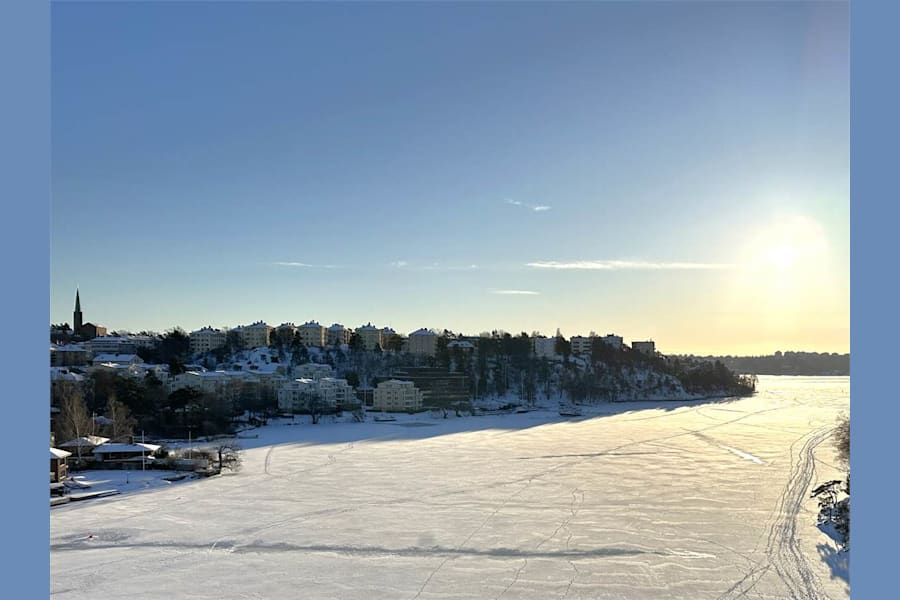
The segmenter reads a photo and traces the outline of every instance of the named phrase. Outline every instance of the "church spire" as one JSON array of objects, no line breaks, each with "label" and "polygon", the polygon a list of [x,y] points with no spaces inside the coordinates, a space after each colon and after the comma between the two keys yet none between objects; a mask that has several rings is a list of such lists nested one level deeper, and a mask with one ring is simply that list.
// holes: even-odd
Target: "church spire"
[{"label": "church spire", "polygon": [[83,324],[83,318],[81,309],[80,304],[80,297],[79,292],[77,287],[76,290],[75,308],[73,316],[73,331],[76,336],[80,335]]}]

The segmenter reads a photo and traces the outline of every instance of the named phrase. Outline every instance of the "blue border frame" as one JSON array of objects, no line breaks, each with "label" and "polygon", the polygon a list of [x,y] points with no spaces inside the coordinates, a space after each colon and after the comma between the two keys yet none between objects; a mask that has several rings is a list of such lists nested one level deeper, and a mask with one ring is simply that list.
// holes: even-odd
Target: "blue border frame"
[{"label": "blue border frame", "polygon": [[7,272],[3,295],[8,337],[3,345],[3,364],[7,366],[7,380],[2,398],[6,421],[2,438],[3,456],[15,459],[6,463],[9,470],[3,503],[4,533],[13,554],[3,565],[3,596],[13,598],[38,598],[49,592],[49,512],[47,488],[49,433],[48,425],[49,389],[48,362],[50,167],[50,4],[45,2],[22,0],[4,3],[0,9],[0,54],[2,79],[0,139],[5,226],[0,242]]},{"label": "blue border frame", "polygon": [[897,497],[890,488],[896,471],[894,442],[898,420],[898,394],[890,384],[898,364],[891,345],[897,334],[896,249],[898,207],[896,203],[897,141],[900,136],[896,115],[900,102],[894,57],[900,53],[895,29],[900,19],[900,3],[886,1],[851,3],[851,344],[852,377],[851,382],[851,468],[853,475],[851,518],[851,594],[859,598],[888,597],[895,586]]},{"label": "blue border frame", "polygon": [[[896,188],[889,179],[896,169],[896,142],[900,137],[896,120],[886,119],[900,107],[893,56],[900,55],[895,28],[900,19],[900,2],[855,2],[851,5],[851,105],[852,289],[852,376],[853,424],[852,468],[854,472],[852,594],[860,598],[877,598],[893,587],[895,495],[877,485],[892,480],[893,468],[882,474],[881,461],[893,461],[895,449],[891,446],[898,414],[897,393],[887,386],[898,360],[892,355],[898,303],[894,283],[896,248]],[[8,428],[2,438],[6,456],[18,456],[13,493],[6,497],[7,533],[19,560],[4,565],[4,589],[9,597],[39,597],[48,590],[49,572],[49,521],[44,493],[36,494],[47,481],[37,462],[46,436],[47,360],[47,321],[49,313],[49,117],[50,3],[21,0],[4,4],[0,27],[0,60],[5,64],[2,159],[8,228],[1,237],[8,270],[4,307],[12,328],[4,354],[6,364],[11,366],[6,407],[17,426]]]}]

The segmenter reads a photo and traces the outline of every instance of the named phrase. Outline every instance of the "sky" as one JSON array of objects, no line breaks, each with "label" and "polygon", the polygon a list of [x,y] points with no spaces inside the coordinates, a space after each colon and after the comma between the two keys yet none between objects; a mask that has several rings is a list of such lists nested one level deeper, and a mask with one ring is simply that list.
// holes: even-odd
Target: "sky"
[{"label": "sky", "polygon": [[849,352],[849,7],[840,3],[56,3],[52,7],[52,98],[51,323],[71,322],[75,291],[79,288],[85,320],[116,330],[231,327],[255,321],[389,326],[404,334],[425,326],[470,334],[493,330],[571,335],[617,333],[627,341],[653,339],[662,353],[761,354],[782,350]]}]

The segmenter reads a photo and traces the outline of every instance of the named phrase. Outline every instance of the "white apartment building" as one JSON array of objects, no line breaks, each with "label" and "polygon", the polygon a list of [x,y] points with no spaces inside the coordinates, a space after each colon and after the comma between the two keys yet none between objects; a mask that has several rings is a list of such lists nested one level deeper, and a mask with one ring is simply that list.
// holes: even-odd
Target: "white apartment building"
[{"label": "white apartment building", "polygon": [[312,379],[304,378],[298,378],[284,383],[277,389],[277,400],[279,410],[283,412],[292,412],[305,410],[310,399],[315,397],[317,392],[317,387],[315,383]]},{"label": "white apartment building", "polygon": [[382,347],[382,331],[370,323],[365,326],[359,327],[355,330],[361,340],[365,350],[374,350],[376,346]]},{"label": "white apartment building", "polygon": [[143,361],[136,354],[96,354],[92,360],[92,365],[97,366],[103,364],[110,364],[126,366],[133,366]]},{"label": "white apartment building", "polygon": [[243,349],[250,349],[268,346],[270,342],[270,336],[273,329],[262,321],[258,321],[250,325],[236,327],[233,330],[239,333]]},{"label": "white apartment building", "polygon": [[341,324],[335,323],[329,327],[326,333],[326,341],[328,346],[333,347],[349,343],[352,332]]},{"label": "white apartment building", "polygon": [[83,343],[85,349],[89,355],[106,354],[132,354],[136,353],[137,349],[143,347],[152,347],[156,340],[150,336],[128,336],[102,336],[90,339]]},{"label": "white apartment building", "polygon": [[282,383],[277,392],[277,398],[279,410],[285,412],[301,411],[307,409],[311,400],[318,399],[326,409],[335,409],[355,402],[355,395],[353,389],[346,380],[328,377],[317,380],[306,378],[299,378]]},{"label": "white apartment building", "polygon": [[302,342],[305,346],[312,347],[324,347],[326,339],[326,331],[325,327],[314,321],[310,321],[298,327]]},{"label": "white apartment building", "polygon": [[50,344],[50,366],[82,366],[88,364],[87,352],[83,345],[77,344],[72,344],[62,345]]},{"label": "white apartment building", "polygon": [[319,396],[323,403],[330,407],[342,407],[351,404],[357,404],[354,390],[345,379],[340,379],[329,377],[325,377],[317,380]]},{"label": "white apartment building", "polygon": [[391,380],[380,382],[374,391],[373,398],[373,410],[394,412],[401,411],[405,412],[422,410],[423,392],[415,387],[412,381]]},{"label": "white apartment building", "polygon": [[293,373],[295,377],[302,378],[306,378],[316,380],[329,377],[333,377],[334,373],[334,369],[328,364],[314,363],[304,363],[293,368]]},{"label": "white apartment building", "polygon": [[225,346],[227,334],[223,331],[208,326],[191,332],[189,335],[190,351],[195,354],[209,352]]},{"label": "white apartment building", "polygon": [[453,340],[447,343],[447,349],[452,350],[457,349],[465,352],[474,351],[475,347],[473,343],[469,341],[463,340]]},{"label": "white apartment building", "polygon": [[634,341],[630,344],[633,351],[640,352],[647,355],[653,356],[656,352],[655,345],[655,341]]},{"label": "white apartment building", "polygon": [[589,336],[588,337],[580,336],[573,336],[570,340],[571,353],[576,354],[580,354],[587,355],[591,354],[592,343],[594,338]]},{"label": "white apartment building", "polygon": [[538,337],[534,339],[534,350],[536,357],[541,358],[552,359],[556,357],[556,348],[555,350],[557,339],[554,337],[549,338],[547,337]]},{"label": "white apartment building", "polygon": [[283,323],[274,329],[272,334],[273,338],[285,344],[290,344],[293,339],[297,329],[294,323],[287,322],[289,323]]},{"label": "white apartment building", "polygon": [[435,356],[437,343],[437,335],[424,327],[409,334],[408,343],[408,351],[413,354],[429,356]]},{"label": "white apartment building", "polygon": [[604,343],[614,348],[619,349],[623,346],[624,341],[622,336],[618,336],[613,334],[608,334],[600,338]]},{"label": "white apartment building", "polygon": [[183,388],[193,388],[201,392],[230,400],[236,400],[240,392],[241,385],[245,382],[258,381],[258,378],[248,372],[238,371],[190,371],[170,377],[166,386],[169,393]]}]

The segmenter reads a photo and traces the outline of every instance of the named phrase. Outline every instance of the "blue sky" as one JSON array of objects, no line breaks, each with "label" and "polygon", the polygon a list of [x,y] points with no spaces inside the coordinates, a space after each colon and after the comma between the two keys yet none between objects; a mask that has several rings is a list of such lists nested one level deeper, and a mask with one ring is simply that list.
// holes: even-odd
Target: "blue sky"
[{"label": "blue sky", "polygon": [[257,320],[381,325],[407,332],[423,326],[475,333],[485,330],[620,333],[627,340],[653,338],[662,352],[771,352],[778,349],[849,351],[849,9],[841,3],[573,3],[569,4],[57,3],[52,8],[52,127],[51,322],[70,321],[75,287],[80,286],[85,318],[113,329],[232,326]]}]

